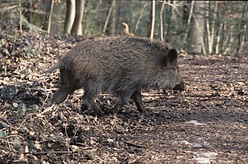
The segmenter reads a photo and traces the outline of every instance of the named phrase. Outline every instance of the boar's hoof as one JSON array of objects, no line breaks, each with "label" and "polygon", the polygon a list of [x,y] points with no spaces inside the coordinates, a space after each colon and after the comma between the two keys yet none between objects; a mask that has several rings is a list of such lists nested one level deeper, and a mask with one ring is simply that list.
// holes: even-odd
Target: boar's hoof
[{"label": "boar's hoof", "polygon": [[183,81],[181,81],[179,85],[178,83],[173,89],[174,90],[185,91],[186,89],[186,87]]},{"label": "boar's hoof", "polygon": [[81,106],[81,110],[84,111],[85,111],[89,108],[88,107],[86,104],[82,104]]},{"label": "boar's hoof", "polygon": [[64,88],[60,88],[53,96],[52,101],[53,102],[57,104],[59,104],[63,102],[63,100],[64,102],[70,92],[70,89],[66,87],[62,87]]},{"label": "boar's hoof", "polygon": [[113,114],[117,114],[122,111],[121,110],[122,105],[118,104],[113,108],[112,113]]},{"label": "boar's hoof", "polygon": [[84,111],[83,110],[83,114],[89,115],[92,116],[98,116],[99,117],[104,116],[104,113],[102,112],[97,111],[93,109],[88,109]]},{"label": "boar's hoof", "polygon": [[94,116],[103,116],[104,114],[104,112],[96,105],[91,105],[94,107],[89,107],[89,105],[88,105],[84,103],[84,104],[81,105],[81,109],[83,112],[83,114]]},{"label": "boar's hoof", "polygon": [[141,96],[142,98],[141,91],[140,90],[136,90],[136,92],[135,90],[131,96],[131,99],[133,99],[139,112],[141,113],[144,112],[144,106],[142,104],[142,100]]}]

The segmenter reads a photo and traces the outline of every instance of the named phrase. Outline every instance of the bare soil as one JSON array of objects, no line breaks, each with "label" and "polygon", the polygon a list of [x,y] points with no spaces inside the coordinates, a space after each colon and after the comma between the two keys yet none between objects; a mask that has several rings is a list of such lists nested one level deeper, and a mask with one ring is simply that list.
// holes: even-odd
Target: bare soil
[{"label": "bare soil", "polygon": [[[41,72],[54,63],[79,41],[85,38],[62,36],[57,37],[43,36],[35,36],[16,34],[13,38],[1,33],[0,83],[0,163],[126,163],[234,163],[248,163],[248,58],[217,55],[210,56],[181,54],[179,61],[181,73],[187,86],[187,91],[180,92],[174,91],[147,90],[143,92],[143,101],[147,111],[139,113],[131,99],[122,112],[116,115],[107,115],[100,117],[85,114],[81,107],[81,90],[69,96],[65,102],[58,106],[50,103],[51,97],[59,83],[59,71],[46,75]],[[96,100],[104,110],[111,110],[116,100],[112,95],[102,94]]]}]

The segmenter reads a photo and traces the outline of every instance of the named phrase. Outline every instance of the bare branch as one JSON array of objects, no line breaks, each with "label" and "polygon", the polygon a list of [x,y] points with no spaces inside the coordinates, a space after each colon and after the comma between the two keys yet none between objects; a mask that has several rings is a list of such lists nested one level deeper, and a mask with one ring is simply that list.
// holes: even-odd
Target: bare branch
[{"label": "bare branch", "polygon": [[115,5],[115,0],[113,0],[110,8],[105,22],[103,30],[103,34],[106,32],[107,26],[112,12]]},{"label": "bare branch", "polygon": [[172,9],[175,9],[178,15],[182,17],[183,16],[179,11],[176,6],[172,4],[165,1],[160,1],[172,7],[174,8]]},{"label": "bare branch", "polygon": [[147,4],[147,2],[146,2],[143,7],[141,11],[141,13],[136,23],[135,29],[134,31],[135,33],[138,29],[138,25],[143,15],[144,10]]},{"label": "bare branch", "polygon": [[[192,18],[194,5],[194,1],[191,2],[190,14],[187,21],[187,26],[185,35],[183,41],[183,48],[186,41],[187,35],[188,35],[190,22]],[[188,9],[189,7],[189,5],[187,4]]]},{"label": "bare branch", "polygon": [[163,30],[163,16],[162,16],[165,4],[165,2],[164,0],[160,11],[160,37],[161,41],[164,41],[163,34],[164,33]]},{"label": "bare branch", "polygon": [[54,0],[51,0],[50,15],[49,13],[48,27],[47,31],[50,35],[51,27],[51,22],[53,10],[54,4]]}]

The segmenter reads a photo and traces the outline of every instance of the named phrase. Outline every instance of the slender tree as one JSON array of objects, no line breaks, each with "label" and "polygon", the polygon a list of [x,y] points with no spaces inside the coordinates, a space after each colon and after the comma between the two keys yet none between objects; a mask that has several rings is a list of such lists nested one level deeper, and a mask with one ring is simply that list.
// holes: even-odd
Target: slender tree
[{"label": "slender tree", "polygon": [[66,0],[66,15],[64,27],[64,33],[66,33],[70,34],[71,32],[71,31],[75,17],[76,9],[76,1],[74,0]]},{"label": "slender tree", "polygon": [[109,32],[110,30],[110,35],[113,35],[111,36],[115,35],[116,31],[116,23],[117,21],[116,16],[116,12],[117,6],[116,8],[117,4],[116,6],[116,0],[113,0],[114,5],[111,16],[112,16],[109,23],[110,25],[109,24],[110,29]]},{"label": "slender tree", "polygon": [[244,46],[245,40],[245,33],[247,29],[247,24],[244,19],[247,18],[248,14],[248,3],[246,0],[244,7],[242,17],[244,18],[241,21],[240,25],[241,27],[238,38],[238,47],[236,53],[236,55],[240,55],[242,52]]},{"label": "slender tree", "polygon": [[208,41],[208,53],[211,54],[212,54],[214,41],[215,37],[215,25],[217,12],[218,6],[218,1],[215,1],[215,4],[213,14],[213,18],[211,18],[212,22],[211,23],[212,24],[210,28],[210,21],[209,22],[210,18],[209,12],[211,9],[211,3],[209,0],[208,5],[208,9],[206,11],[206,17],[207,15],[206,22],[207,37]]},{"label": "slender tree", "polygon": [[186,44],[185,44],[189,34],[190,23],[192,19],[193,12],[194,6],[194,1],[186,1],[188,2],[184,2],[184,6],[183,19],[183,23],[186,28],[185,37],[184,35],[183,44],[183,48],[186,48]]},{"label": "slender tree", "polygon": [[84,4],[85,4],[84,0],[76,0],[76,8],[75,17],[71,31],[71,34],[82,35],[82,22],[84,10]]},{"label": "slender tree", "polygon": [[165,0],[163,0],[163,2],[160,12],[160,40],[163,41],[164,41],[164,34],[163,25],[164,27],[163,22],[163,12],[165,4]]},{"label": "slender tree", "polygon": [[111,17],[111,15],[115,7],[115,2],[116,4],[115,0],[112,0],[112,2],[107,15],[103,29],[102,33],[103,32],[104,35],[107,30],[108,25]]},{"label": "slender tree", "polygon": [[77,35],[82,35],[82,22],[84,10],[84,5],[85,1],[83,0],[67,0],[66,3],[67,8],[66,13],[66,17],[64,27],[64,32],[67,33]]},{"label": "slender tree", "polygon": [[19,25],[20,23],[20,29],[18,30],[22,31],[22,12],[21,14],[22,10],[22,0],[19,0],[20,9],[19,14],[20,14],[19,17],[20,15],[20,20]]},{"label": "slender tree", "polygon": [[53,7],[52,15],[51,19],[50,34],[52,34],[52,35],[61,33],[63,28],[61,28],[61,24],[60,23],[56,23],[60,21],[60,19],[59,14],[60,16],[62,9],[61,11],[62,6],[62,2],[61,2],[57,0],[57,1],[54,2]]},{"label": "slender tree", "polygon": [[155,19],[155,0],[152,0],[151,3],[151,15],[150,22],[151,20],[150,27],[150,39],[153,40],[154,34]]},{"label": "slender tree", "polygon": [[229,37],[227,41],[227,46],[226,44],[224,54],[231,54],[231,50],[232,44],[234,40],[234,36],[233,38],[234,32],[234,25],[232,24],[229,29],[228,36]]},{"label": "slender tree", "polygon": [[192,29],[190,35],[191,44],[191,48],[194,53],[202,53],[206,54],[205,49],[204,42],[203,42],[205,26],[205,19],[204,15],[205,10],[204,9],[205,5],[205,1],[195,1],[193,16],[192,23],[191,21]]}]

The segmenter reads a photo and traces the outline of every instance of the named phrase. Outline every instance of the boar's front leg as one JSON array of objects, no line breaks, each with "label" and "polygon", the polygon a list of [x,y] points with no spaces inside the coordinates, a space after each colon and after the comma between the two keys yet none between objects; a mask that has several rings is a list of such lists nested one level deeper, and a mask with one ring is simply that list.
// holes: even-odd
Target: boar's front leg
[{"label": "boar's front leg", "polygon": [[56,103],[57,104],[63,103],[62,102],[66,99],[68,95],[72,93],[77,89],[79,88],[74,84],[73,78],[71,72],[68,71],[62,68],[60,71],[60,75],[61,83],[63,86],[61,86],[59,90],[55,92],[54,96],[53,94],[52,102]]},{"label": "boar's front leg", "polygon": [[141,90],[137,90],[135,91],[134,91],[131,97],[131,99],[133,99],[137,107],[139,112],[143,112],[144,110],[144,106],[142,104],[142,99]]},{"label": "boar's front leg", "polygon": [[183,80],[182,79],[178,85],[177,83],[173,89],[174,90],[185,91],[186,89],[186,87]]},{"label": "boar's front leg", "polygon": [[63,102],[67,98],[68,94],[71,94],[74,90],[73,91],[70,87],[64,86],[62,87],[57,91],[55,93],[53,96],[52,101],[53,102],[57,104],[59,104]]},{"label": "boar's front leg", "polygon": [[94,98],[98,95],[98,93],[94,93],[91,91],[85,90],[84,93],[83,100],[87,108],[88,108],[95,111],[98,115],[102,116],[104,113],[98,105],[94,102]]},{"label": "boar's front leg", "polygon": [[120,91],[118,92],[119,100],[117,102],[116,106],[114,107],[113,112],[115,114],[117,114],[121,109],[129,100],[133,92],[134,91]]}]

